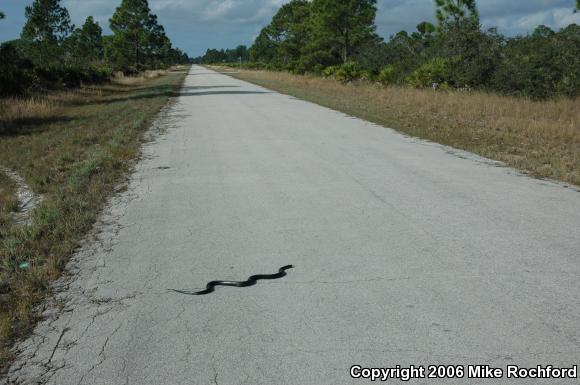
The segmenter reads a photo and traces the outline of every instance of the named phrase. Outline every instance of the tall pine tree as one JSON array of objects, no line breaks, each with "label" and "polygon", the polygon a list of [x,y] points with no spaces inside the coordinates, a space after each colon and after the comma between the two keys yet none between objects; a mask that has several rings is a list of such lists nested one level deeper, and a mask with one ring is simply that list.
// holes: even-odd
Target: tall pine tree
[{"label": "tall pine tree", "polygon": [[164,27],[158,23],[158,19],[156,15],[150,14],[146,28],[148,32],[148,56],[146,61],[148,66],[155,69],[164,67],[170,64],[168,61],[171,54],[172,45],[170,40],[166,35]]},{"label": "tall pine tree", "polygon": [[151,14],[147,0],[122,0],[121,4],[116,10],[110,21],[110,27],[114,34],[110,40],[106,52],[107,58],[119,69],[126,71],[138,71],[152,66],[156,66],[171,49],[171,44],[165,34],[163,27],[158,24],[157,17]]},{"label": "tall pine tree", "polygon": [[21,33],[21,38],[29,57],[33,59],[40,66],[56,63],[61,61],[63,54],[62,43],[73,30],[74,26],[71,22],[69,14],[66,8],[60,5],[60,0],[34,0],[33,4],[25,9],[26,22]]},{"label": "tall pine tree", "polygon": [[89,65],[103,58],[103,44],[102,29],[98,23],[94,20],[92,16],[89,16],[82,27],[74,30],[69,39],[68,42],[71,60],[77,64],[84,64]]},{"label": "tall pine tree", "polygon": [[305,0],[293,0],[282,6],[274,16],[270,24],[262,30],[256,39],[252,53],[253,60],[271,62],[275,62],[285,65],[294,60],[298,60],[305,46],[309,43],[310,15],[310,3]]},{"label": "tall pine tree", "polygon": [[376,4],[376,0],[313,0],[312,5],[314,36],[322,45],[327,45],[338,54],[344,64],[349,61],[357,47],[376,37],[375,31],[376,27],[374,23],[377,11]]}]

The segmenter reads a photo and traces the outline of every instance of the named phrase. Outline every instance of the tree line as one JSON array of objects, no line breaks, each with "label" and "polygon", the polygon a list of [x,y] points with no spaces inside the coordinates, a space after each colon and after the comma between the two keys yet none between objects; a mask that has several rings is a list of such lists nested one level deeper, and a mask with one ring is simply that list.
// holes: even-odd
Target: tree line
[{"label": "tree line", "polygon": [[[94,83],[106,81],[118,70],[126,74],[134,74],[144,70],[166,68],[174,64],[180,64],[190,62],[188,56],[180,50],[173,47],[156,15],[152,14],[147,0],[123,0],[109,21],[112,35],[104,36],[101,26],[89,15],[82,26],[78,27],[72,24],[68,10],[60,4],[60,0],[34,0],[32,4],[25,8],[26,21],[19,39],[3,43],[0,47],[0,95],[15,95],[33,91],[61,87],[76,87],[83,83]],[[0,19],[5,18],[4,14],[0,12]]]},{"label": "tree line", "polygon": [[580,96],[580,26],[573,24],[556,32],[545,26],[539,26],[531,33],[525,36],[505,37],[494,28],[484,29],[481,24],[476,0],[434,0],[435,24],[421,21],[413,32],[401,31],[385,41],[376,32],[376,0],[293,0],[281,7],[267,26],[263,28],[250,49],[238,50],[208,50],[204,56],[194,59],[201,63],[238,62],[241,57],[247,67],[290,71],[297,74],[310,73],[321,74],[346,81],[360,78],[385,83],[423,88],[427,87],[480,89],[533,98],[545,98],[561,96],[572,97]]},{"label": "tree line", "polygon": [[250,53],[246,45],[241,45],[233,49],[208,49],[203,57],[194,58],[193,62],[197,64],[212,63],[221,63],[223,62],[232,63],[240,61],[242,62],[246,62],[250,60]]}]

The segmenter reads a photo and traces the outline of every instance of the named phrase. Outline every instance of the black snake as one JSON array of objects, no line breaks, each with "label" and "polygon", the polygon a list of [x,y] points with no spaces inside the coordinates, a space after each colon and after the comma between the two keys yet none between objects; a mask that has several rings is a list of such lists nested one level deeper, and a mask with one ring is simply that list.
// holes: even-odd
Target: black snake
[{"label": "black snake", "polygon": [[256,284],[258,280],[269,280],[278,279],[283,277],[287,275],[286,270],[290,269],[294,267],[293,265],[288,265],[279,269],[278,273],[267,275],[259,274],[261,275],[253,275],[249,277],[247,281],[212,281],[207,284],[205,290],[200,291],[196,292],[180,290],[171,289],[169,290],[181,294],[190,295],[204,295],[209,294],[215,291],[216,286],[248,287]]}]

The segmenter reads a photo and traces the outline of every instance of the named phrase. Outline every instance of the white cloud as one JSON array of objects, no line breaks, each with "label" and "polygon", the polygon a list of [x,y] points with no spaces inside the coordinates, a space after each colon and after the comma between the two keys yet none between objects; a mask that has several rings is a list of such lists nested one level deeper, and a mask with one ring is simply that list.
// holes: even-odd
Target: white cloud
[{"label": "white cloud", "polygon": [[540,25],[546,25],[556,30],[563,28],[572,23],[580,24],[580,14],[574,14],[570,7],[564,8],[557,8],[541,10],[531,13],[524,13],[512,15],[508,14],[507,15],[494,18],[487,18],[483,20],[484,24],[490,26],[497,26],[501,32],[511,35],[528,33]]},{"label": "white cloud", "polygon": [[386,38],[402,30],[414,30],[416,25],[423,21],[429,21],[434,22],[434,8],[432,0],[380,0],[378,3],[378,10],[376,22],[379,34]]},{"label": "white cloud", "polygon": [[[483,24],[488,27],[498,27],[501,33],[511,35],[528,33],[541,23],[556,29],[564,27],[572,23],[580,24],[580,13],[574,14],[572,10],[574,5],[574,0],[478,0],[477,2]],[[379,31],[386,37],[401,30],[413,30],[420,21],[434,21],[434,14],[435,8],[433,0],[378,0],[378,8],[377,23]]]}]

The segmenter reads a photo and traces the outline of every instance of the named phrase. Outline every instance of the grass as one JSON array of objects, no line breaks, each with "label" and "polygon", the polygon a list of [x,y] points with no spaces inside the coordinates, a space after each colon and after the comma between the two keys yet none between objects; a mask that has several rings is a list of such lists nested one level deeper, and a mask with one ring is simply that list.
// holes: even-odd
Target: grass
[{"label": "grass", "polygon": [[[32,224],[22,227],[10,220],[10,214],[17,208],[15,184],[0,171],[0,371],[6,370],[11,358],[10,348],[15,339],[26,335],[35,324],[42,309],[39,305],[50,293],[50,283],[60,275],[68,259],[91,228],[107,199],[124,180],[139,155],[144,135],[152,120],[180,86],[186,75],[185,67],[165,73],[132,80],[130,84],[114,82],[108,85],[55,94],[28,100],[12,99],[0,101],[0,121],[5,129],[0,134],[0,166],[16,171],[22,177],[35,193],[43,195],[43,200],[32,213]],[[30,267],[24,270],[19,265],[25,261]]]},{"label": "grass", "polygon": [[12,225],[12,215],[18,208],[17,187],[15,182],[0,168],[0,238],[3,238],[2,229],[5,229]]},{"label": "grass", "polygon": [[534,101],[480,92],[465,93],[425,90],[397,87],[388,87],[362,82],[343,84],[334,80],[313,76],[300,76],[279,72],[241,70],[235,77],[287,94],[392,128],[404,133],[475,153],[502,162],[536,177],[553,179],[580,186],[580,100],[563,99],[548,101]]},{"label": "grass", "polygon": [[34,123],[46,121],[58,116],[57,105],[55,102],[47,97],[32,97],[34,98],[22,99],[12,98],[4,99],[0,99],[0,134],[5,133],[11,133],[16,131],[23,126],[28,126]]},{"label": "grass", "polygon": [[113,83],[123,85],[133,85],[142,83],[143,81],[153,79],[164,75],[168,72],[164,70],[156,70],[152,71],[146,71],[138,76],[125,76],[121,73],[117,76],[112,79]]}]

